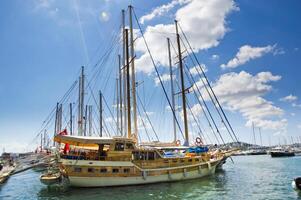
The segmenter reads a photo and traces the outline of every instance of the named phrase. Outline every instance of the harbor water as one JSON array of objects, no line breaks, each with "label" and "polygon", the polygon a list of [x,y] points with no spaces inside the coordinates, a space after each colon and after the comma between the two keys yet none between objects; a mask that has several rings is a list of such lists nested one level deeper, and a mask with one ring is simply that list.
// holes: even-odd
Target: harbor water
[{"label": "harbor water", "polygon": [[123,187],[99,188],[72,188],[65,185],[56,185],[49,187],[41,184],[39,180],[41,173],[30,170],[13,176],[4,184],[0,186],[0,199],[77,199],[89,200],[94,199],[116,200],[120,199],[124,200],[128,199],[132,200],[163,199],[250,199],[258,200],[281,199],[301,199],[301,194],[293,190],[291,184],[294,177],[301,176],[301,157],[279,158],[272,158],[266,154],[260,156],[241,156],[233,157],[234,165],[229,158],[223,167],[224,169],[212,176],[201,179],[170,183],[164,183],[147,185]]}]

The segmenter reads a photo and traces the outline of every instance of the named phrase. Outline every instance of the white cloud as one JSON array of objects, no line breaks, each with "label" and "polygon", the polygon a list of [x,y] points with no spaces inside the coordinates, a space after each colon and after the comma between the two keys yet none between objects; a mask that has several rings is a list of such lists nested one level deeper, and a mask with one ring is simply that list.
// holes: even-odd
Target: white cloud
[{"label": "white cloud", "polygon": [[297,126],[300,130],[301,128],[301,124],[298,124]]},{"label": "white cloud", "polygon": [[215,54],[211,56],[211,60],[218,60],[219,59],[219,55],[218,55]]},{"label": "white cloud", "polygon": [[161,16],[165,14],[178,5],[182,5],[189,2],[191,0],[174,0],[169,3],[156,7],[152,12],[143,16],[139,19],[140,23],[144,24],[146,20],[147,21],[152,20],[153,18]]},{"label": "white cloud", "polygon": [[[191,112],[190,110],[186,111],[188,112],[188,117],[189,121],[192,121],[193,123],[194,119],[193,116],[194,115],[195,118],[197,119],[203,112],[201,105],[197,104],[193,105],[191,108]],[[192,116],[192,112],[193,114]]]},{"label": "white cloud", "polygon": [[[197,65],[197,66],[190,68],[190,70],[189,70],[192,75],[198,75],[198,71],[201,75],[202,73],[200,67],[200,66]],[[204,72],[207,72],[208,70],[205,64],[201,64],[201,69],[202,68]]]},{"label": "white cloud", "polygon": [[110,16],[108,12],[102,11],[99,16],[99,20],[103,22],[105,22],[109,20],[110,18]]},{"label": "white cloud", "polygon": [[285,50],[282,48],[276,48],[275,50],[274,48],[273,55],[280,55],[285,54]]},{"label": "white cloud", "polygon": [[292,104],[293,107],[301,108],[301,104],[293,103]]},{"label": "white cloud", "polygon": [[[251,126],[253,121],[257,127],[260,127],[264,129],[281,130],[285,129],[287,123],[286,119],[279,119],[285,113],[282,109],[274,105],[273,102],[267,100],[263,98],[264,95],[272,90],[272,86],[267,84],[268,83],[273,81],[277,81],[281,79],[281,77],[272,75],[270,72],[261,72],[255,75],[254,76],[244,71],[239,72],[241,73],[228,73],[221,76],[213,85],[213,89],[222,104],[228,109],[232,111],[236,111],[240,112],[247,121],[246,125]],[[209,100],[209,96],[203,89],[203,93],[206,99]]]},{"label": "white cloud", "polygon": [[287,102],[292,102],[297,100],[298,98],[298,97],[291,94],[282,98],[280,98],[280,101]]},{"label": "white cloud", "polygon": [[256,58],[262,57],[263,55],[273,51],[275,49],[275,45],[272,46],[270,45],[263,47],[253,47],[249,45],[245,45],[241,47],[240,46],[239,50],[234,58],[227,62],[229,63],[225,64],[222,64],[221,67],[224,68],[235,68],[246,63],[247,62]]},{"label": "white cloud", "polygon": [[199,88],[200,92],[201,90],[204,86],[205,83],[207,86],[205,78],[200,78],[199,80],[195,82],[193,86],[191,87],[190,92],[197,91]]},{"label": "white cloud", "polygon": [[[226,17],[233,11],[238,9],[233,0],[205,0],[201,1],[197,0],[191,0],[186,4],[182,5],[175,13],[176,20],[177,18],[181,26],[192,46],[195,52],[217,46],[219,44],[219,40],[222,39],[227,31],[226,22]],[[166,37],[169,36],[173,44],[175,44],[175,26],[172,22],[171,24],[159,24],[152,26],[147,26],[144,35],[156,64],[164,66],[168,66],[168,55]],[[136,60],[137,71],[141,71],[148,74],[154,71],[153,66],[149,58],[143,39],[141,37],[136,40],[136,50],[143,54]],[[173,64],[177,62],[173,59],[176,57],[174,52],[172,51]]]},{"label": "white cloud", "polygon": [[[164,74],[162,75],[161,76],[161,81],[164,82],[171,80],[170,79],[170,74]],[[160,83],[160,81],[158,77],[155,77],[154,82],[155,80],[155,84],[157,87]],[[173,80],[175,78],[173,75]]]}]

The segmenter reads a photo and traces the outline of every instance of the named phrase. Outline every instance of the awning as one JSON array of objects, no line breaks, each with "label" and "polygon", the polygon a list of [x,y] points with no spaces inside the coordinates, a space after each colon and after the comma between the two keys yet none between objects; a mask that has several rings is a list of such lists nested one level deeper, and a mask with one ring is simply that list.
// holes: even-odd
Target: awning
[{"label": "awning", "polygon": [[94,147],[98,147],[99,144],[112,144],[114,141],[129,142],[133,143],[133,140],[128,138],[118,137],[97,137],[83,136],[79,136],[61,135],[57,135],[54,137],[54,141],[60,143],[67,143],[71,145],[77,146]]}]

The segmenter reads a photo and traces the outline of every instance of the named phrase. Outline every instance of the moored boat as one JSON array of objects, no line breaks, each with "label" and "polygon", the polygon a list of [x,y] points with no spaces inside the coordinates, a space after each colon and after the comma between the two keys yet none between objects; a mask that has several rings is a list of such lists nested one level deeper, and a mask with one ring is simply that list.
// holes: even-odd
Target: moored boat
[{"label": "moored boat", "polygon": [[[91,83],[86,80],[83,66],[78,80],[71,86],[72,91],[78,83],[78,114],[77,119],[78,127],[75,132],[73,124],[75,119],[72,113],[74,104],[69,104],[70,121],[63,128],[62,124],[63,112],[62,103],[57,103],[54,128],[55,132],[54,141],[60,156],[58,160],[61,174],[69,179],[71,186],[80,187],[98,187],[132,185],[175,181],[199,178],[214,174],[217,167],[221,168],[231,153],[222,151],[222,147],[210,141],[210,137],[205,136],[191,108],[187,102],[185,82],[189,81],[190,85],[196,85],[194,97],[204,112],[210,114],[211,118],[205,117],[218,144],[225,143],[218,126],[211,114],[208,106],[202,107],[206,102],[198,97],[201,93],[191,72],[183,62],[181,46],[180,27],[175,19],[176,40],[177,48],[176,57],[179,68],[180,93],[182,101],[181,106],[182,115],[177,115],[176,106],[174,100],[175,92],[172,85],[171,88],[171,101],[157,70],[156,72],[172,115],[174,139],[167,142],[160,141],[143,103],[135,92],[138,83],[135,79],[135,73],[134,63],[135,59],[134,48],[134,37],[132,21],[133,7],[129,5],[129,29],[125,27],[125,11],[122,12],[122,34],[118,34],[117,40],[122,35],[123,57],[118,56],[119,61],[118,76],[116,84],[117,100],[117,113],[116,118],[110,109],[101,90],[99,92],[99,102],[94,102],[99,112],[99,123],[94,127],[92,105],[85,105],[85,82]],[[211,101],[231,138],[238,140],[207,78],[204,86],[211,97]],[[173,84],[173,77],[177,78],[172,72],[172,57],[170,48],[171,44],[167,37],[170,68],[171,85]],[[142,138],[138,126],[137,109],[147,137]],[[192,123],[199,129],[196,134],[189,130],[188,122],[193,119]],[[103,116],[104,112],[103,101],[111,116],[110,119]],[[136,95],[144,113],[141,115],[136,101]],[[148,131],[150,127],[156,139],[149,137]],[[136,18],[142,39],[144,34]],[[141,119],[143,115],[150,126],[146,127],[146,123]],[[186,43],[190,45],[182,29]],[[199,64],[200,69],[205,78],[205,73]],[[185,75],[189,77],[188,81],[183,80]],[[159,127],[161,134],[166,131]],[[168,122],[166,130],[171,130]],[[166,118],[163,116],[159,116],[161,121]],[[188,108],[192,117],[188,117]],[[179,140],[180,133],[184,140]],[[190,48],[191,53],[195,56],[192,48]],[[90,88],[92,97],[94,97],[92,89]],[[153,61],[153,66],[157,69],[156,65]],[[179,124],[181,117],[183,124]],[[215,131],[211,125],[214,124]],[[145,139],[149,140],[146,144]],[[66,95],[70,95],[71,91]],[[98,135],[97,137],[91,135]]]},{"label": "moored boat", "polygon": [[61,180],[61,173],[59,172],[54,173],[50,172],[48,172],[46,173],[41,175],[40,178],[41,183],[45,184],[46,185],[51,185],[57,183],[59,183]]},{"label": "moored boat", "polygon": [[273,149],[270,152],[271,157],[290,157],[295,156],[295,153],[294,152],[289,150],[290,149],[285,149],[281,147],[277,147]]},{"label": "moored boat", "polygon": [[[192,149],[185,147],[166,147],[158,148],[148,147],[150,148],[136,146],[135,141],[129,138],[119,137],[108,138],[104,137],[91,137],[67,136],[57,135],[54,140],[59,143],[69,144],[71,145],[69,153],[66,154],[62,153],[59,161],[62,173],[68,177],[71,186],[80,187],[97,187],[112,186],[133,185],[163,182],[168,182],[189,179],[201,178],[215,173],[216,168],[225,157],[221,154],[217,154],[213,155],[204,151],[189,153],[188,149]],[[173,156],[164,156],[166,151],[174,153]]]},{"label": "moored boat", "polygon": [[301,177],[298,177],[294,179],[292,183],[292,187],[296,190],[297,190],[301,191]]}]

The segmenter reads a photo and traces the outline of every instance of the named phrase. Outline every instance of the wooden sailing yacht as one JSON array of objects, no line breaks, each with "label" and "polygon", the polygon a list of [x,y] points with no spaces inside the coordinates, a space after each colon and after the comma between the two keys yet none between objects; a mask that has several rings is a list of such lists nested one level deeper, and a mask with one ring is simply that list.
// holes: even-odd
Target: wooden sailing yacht
[{"label": "wooden sailing yacht", "polygon": [[[118,109],[122,110],[122,105],[126,108],[123,113],[126,117],[126,121],[118,123],[122,125],[116,129],[126,129],[126,136],[103,137],[102,132],[102,98],[100,93],[100,137],[87,136],[83,133],[86,128],[84,126],[84,88],[84,70],[82,69],[81,76],[79,82],[78,135],[55,134],[54,140],[60,147],[64,147],[64,151],[60,151],[60,156],[59,161],[61,173],[69,179],[71,186],[82,187],[94,187],[113,186],[132,185],[175,181],[199,178],[210,175],[215,173],[217,167],[223,164],[226,158],[225,154],[218,151],[210,151],[207,146],[203,146],[200,138],[197,138],[194,145],[190,147],[189,140],[188,123],[186,107],[186,89],[184,83],[184,69],[182,61],[180,38],[177,21],[175,21],[180,75],[180,85],[183,111],[184,133],[185,137],[183,146],[181,146],[179,141],[175,137],[173,142],[169,143],[155,142],[139,144],[138,137],[135,86],[136,88],[135,76],[133,35],[132,16],[133,7],[129,5],[130,25],[130,30],[126,29],[123,22],[124,55],[123,66],[119,70],[119,75],[124,77],[123,85],[125,97],[122,104],[122,99],[119,100],[120,106]],[[176,119],[174,107],[174,102],[168,101],[174,116],[174,120]],[[134,131],[132,131],[132,123],[131,116],[133,116]],[[120,78],[119,86],[121,91],[121,80]],[[131,55],[128,47],[131,46]],[[129,42],[129,30],[131,38]],[[174,131],[176,122],[174,121]],[[56,131],[58,134],[59,127]],[[159,75],[160,82],[162,83]],[[121,92],[119,96],[121,98]]]}]

